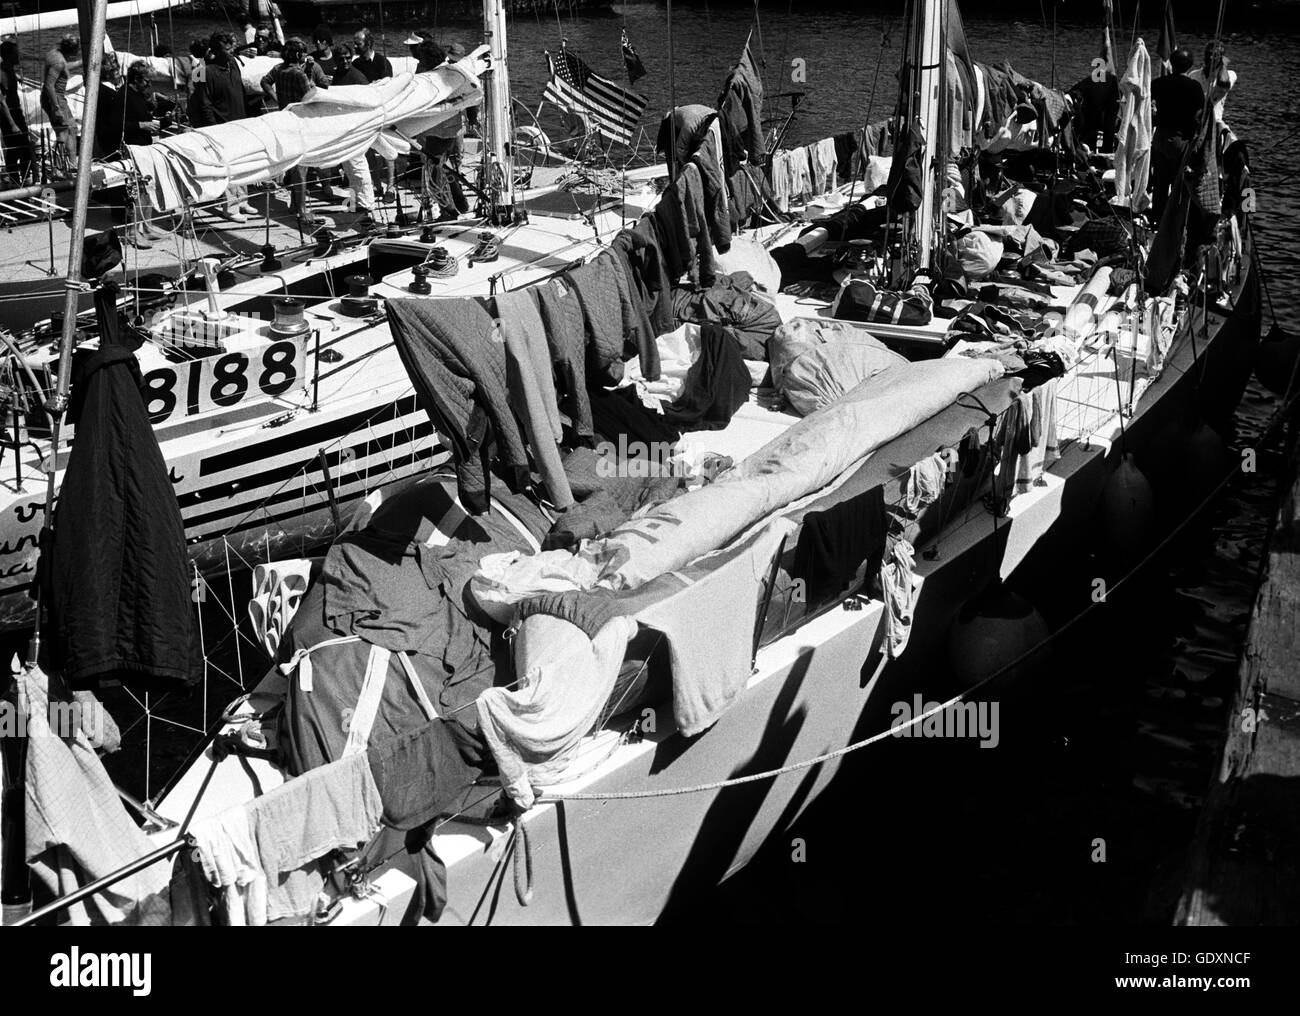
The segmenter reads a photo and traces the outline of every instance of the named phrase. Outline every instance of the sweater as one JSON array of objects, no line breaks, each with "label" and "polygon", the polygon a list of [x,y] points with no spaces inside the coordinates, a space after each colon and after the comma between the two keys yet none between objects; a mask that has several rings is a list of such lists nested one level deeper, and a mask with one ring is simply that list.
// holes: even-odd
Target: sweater
[{"label": "sweater", "polygon": [[582,308],[575,290],[558,279],[538,288],[539,308],[555,370],[560,408],[570,416],[575,435],[581,439],[591,439],[594,435],[590,403],[587,391],[584,359],[585,327]]},{"label": "sweater", "polygon": [[490,493],[489,467],[494,449],[512,490],[521,490],[528,484],[528,458],[510,400],[505,352],[494,336],[495,327],[492,317],[477,302],[467,299],[410,300],[394,299],[386,301],[387,314],[396,346],[422,404],[440,432],[450,441],[457,466],[457,482],[463,505],[478,515],[487,510]]}]

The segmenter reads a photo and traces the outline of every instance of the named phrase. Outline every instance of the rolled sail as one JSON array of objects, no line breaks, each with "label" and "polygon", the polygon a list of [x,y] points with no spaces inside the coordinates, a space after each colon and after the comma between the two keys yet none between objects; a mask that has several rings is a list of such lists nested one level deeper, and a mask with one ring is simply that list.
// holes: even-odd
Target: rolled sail
[{"label": "rolled sail", "polygon": [[304,101],[263,116],[201,128],[145,146],[128,146],[129,155],[152,205],[162,212],[220,198],[232,185],[249,186],[277,177],[296,166],[333,167],[372,148],[387,159],[411,151],[414,140],[449,118],[483,101],[476,60],[467,59],[419,74],[403,73],[375,83],[314,90]]}]

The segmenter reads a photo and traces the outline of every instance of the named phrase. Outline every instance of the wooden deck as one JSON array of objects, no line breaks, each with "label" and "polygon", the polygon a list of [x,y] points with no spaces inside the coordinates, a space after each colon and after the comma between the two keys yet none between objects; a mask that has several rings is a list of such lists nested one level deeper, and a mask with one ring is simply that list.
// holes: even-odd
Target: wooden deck
[{"label": "wooden deck", "polygon": [[1183,894],[1175,919],[1175,924],[1224,926],[1291,925],[1300,922],[1300,451],[1293,432],[1289,447],[1289,474],[1270,538],[1264,577],[1256,598],[1247,639],[1239,665],[1239,682],[1217,780],[1207,799],[1190,852]]}]

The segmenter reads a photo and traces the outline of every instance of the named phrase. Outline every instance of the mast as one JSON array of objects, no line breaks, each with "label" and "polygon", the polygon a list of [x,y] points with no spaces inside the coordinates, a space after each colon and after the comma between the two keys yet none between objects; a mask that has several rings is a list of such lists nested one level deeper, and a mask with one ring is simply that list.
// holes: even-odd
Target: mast
[{"label": "mast", "polygon": [[925,144],[922,165],[922,202],[916,213],[916,238],[919,250],[919,268],[931,268],[934,242],[937,227],[935,209],[937,175],[942,168],[940,141],[940,123],[941,97],[946,59],[943,25],[943,15],[947,0],[920,0],[920,16],[916,22],[920,37],[918,74],[919,78],[919,104],[917,113]]},{"label": "mast", "polygon": [[[65,291],[64,320],[60,339],[56,389],[45,405],[52,422],[41,546],[48,548],[61,429],[68,401],[79,298],[82,292],[81,267],[94,157],[93,145],[107,16],[107,0],[78,0],[78,10],[84,57],[84,102]],[[30,881],[25,854],[26,752],[25,731],[5,738],[4,834],[6,848],[3,855],[2,885],[5,916],[12,919],[31,907]],[[41,606],[38,602],[35,630],[29,651],[29,667],[38,660],[41,634]]]},{"label": "mast", "polygon": [[497,224],[508,224],[516,218],[516,196],[513,170],[511,98],[507,65],[507,45],[505,11],[502,0],[483,0],[484,36],[489,47],[485,105],[487,137],[484,154],[486,164],[483,179],[487,186],[483,189],[493,197],[492,219]]}]

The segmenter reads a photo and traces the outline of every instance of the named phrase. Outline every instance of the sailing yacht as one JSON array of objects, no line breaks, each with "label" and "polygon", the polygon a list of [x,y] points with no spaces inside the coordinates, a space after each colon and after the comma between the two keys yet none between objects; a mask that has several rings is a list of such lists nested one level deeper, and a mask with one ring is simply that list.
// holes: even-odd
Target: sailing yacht
[{"label": "sailing yacht", "polygon": [[[531,549],[481,561],[469,585],[481,604],[502,605],[513,657],[501,679],[471,702],[483,731],[476,773],[438,802],[384,796],[395,785],[432,788],[444,774],[425,764],[404,772],[388,750],[459,721],[411,670],[389,682],[396,703],[384,716],[402,735],[371,745],[359,715],[374,716],[391,657],[358,637],[364,674],[332,671],[315,646],[298,646],[225,716],[217,737],[153,805],[165,825],[149,835],[159,851],[179,850],[189,829],[206,845],[231,811],[252,808],[257,794],[289,796],[301,781],[358,769],[358,753],[369,755],[386,817],[398,800],[422,814],[423,844],[410,851],[330,854],[318,906],[299,920],[343,926],[405,922],[569,924],[651,923],[693,886],[726,878],[792,822],[834,777],[845,755],[899,733],[890,706],[919,690],[938,692],[944,709],[1030,668],[1052,636],[1032,611],[1014,604],[1003,583],[1097,521],[1135,535],[1139,560],[1156,546],[1147,477],[1201,425],[1232,411],[1249,375],[1259,331],[1259,305],[1248,214],[1235,209],[1216,217],[1212,242],[1184,261],[1180,211],[1167,212],[1153,240],[1128,230],[1107,264],[1087,247],[1023,262],[1044,279],[1034,327],[1013,324],[1016,307],[1000,293],[978,301],[944,294],[945,260],[961,236],[1008,237],[1007,226],[966,220],[947,159],[962,110],[951,107],[951,69],[964,55],[956,3],[918,0],[911,12],[887,202],[853,203],[860,181],[835,182],[830,199],[790,203],[790,215],[750,234],[788,266],[823,258],[841,274],[833,286],[784,285],[773,301],[788,332],[848,323],[871,332],[870,353],[889,363],[800,415],[761,382],[723,428],[688,437],[735,460],[718,478],[644,510],[559,557]],[[371,495],[352,523],[355,532],[414,490],[450,489],[437,471]],[[335,757],[293,776],[283,764],[312,730],[327,745],[341,723],[348,742]],[[410,262],[388,261],[373,290],[393,299],[415,279]],[[446,548],[457,539],[450,509],[418,532],[424,548]],[[827,207],[879,212],[871,243],[854,246],[854,212],[838,219]],[[1146,292],[1142,283],[1172,238],[1181,268]],[[946,304],[956,317],[902,321],[909,300]],[[281,741],[279,760],[238,751],[249,731]],[[564,264],[566,247],[541,264],[519,261],[524,287]],[[1145,201],[1106,189],[1106,226]],[[244,923],[239,894],[223,897],[218,919]],[[1175,525],[1200,505],[1164,493]],[[329,694],[359,686],[359,698],[336,716]],[[440,885],[419,862],[427,854],[444,873]],[[370,262],[400,252],[374,244]],[[1100,173],[1069,167],[1094,184]],[[538,572],[557,585],[528,585]]]},{"label": "sailing yacht", "polygon": [[[481,179],[502,182],[500,194],[485,185],[485,214],[434,225],[412,225],[401,213],[385,226],[353,235],[325,233],[295,243],[289,230],[275,223],[275,242],[232,257],[184,257],[172,281],[137,264],[127,276],[122,299],[138,319],[144,341],[137,354],[156,431],[182,507],[194,564],[205,575],[243,568],[329,540],[338,513],[381,484],[416,476],[448,456],[416,399],[374,299],[348,297],[363,278],[408,296],[412,272],[436,246],[457,274],[435,273],[429,292],[436,297],[479,295],[521,286],[590,257],[653,198],[654,166],[630,170],[616,197],[600,198],[559,188],[570,161],[550,153],[517,179],[513,165],[523,158],[508,117],[511,100],[506,68],[504,22],[489,14],[495,41],[417,81],[411,66],[384,84],[337,89],[255,123],[261,133],[205,128],[137,152],[137,165],[109,164],[98,169],[100,184],[171,181],[170,166],[192,173],[195,152],[205,151],[207,180],[154,195],[157,212],[220,198],[231,180],[222,167],[245,167],[237,182],[247,186],[278,175],[299,159],[313,165],[361,136],[401,142],[485,99],[489,115]],[[46,494],[45,472],[53,467],[57,490],[67,448],[51,457],[50,422],[43,404],[59,370],[58,318],[5,337],[5,375],[13,377],[15,418],[0,479],[0,631],[18,631],[32,623],[31,586]],[[493,231],[494,260],[471,260],[485,227]],[[272,58],[254,58],[242,69],[246,80],[258,82]],[[276,130],[302,135],[292,160],[279,146]],[[95,331],[94,316],[75,318],[86,298],[79,293],[73,318],[87,336]],[[492,220],[493,210],[517,206],[529,213]],[[273,231],[267,192],[266,239]]]}]

